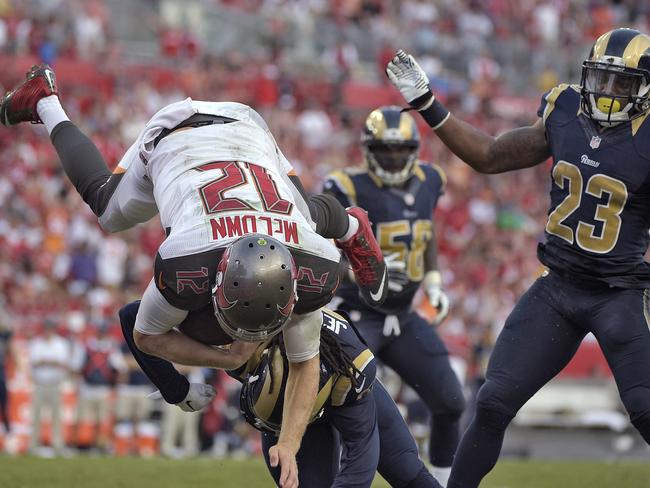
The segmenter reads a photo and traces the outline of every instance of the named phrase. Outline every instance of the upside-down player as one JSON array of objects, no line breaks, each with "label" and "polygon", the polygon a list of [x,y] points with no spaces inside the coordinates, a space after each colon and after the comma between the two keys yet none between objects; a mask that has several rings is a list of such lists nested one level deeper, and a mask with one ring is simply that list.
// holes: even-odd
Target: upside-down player
[{"label": "upside-down player", "polygon": [[[337,238],[364,288],[364,296],[370,303],[381,303],[385,296],[386,268],[364,212],[358,208],[347,211],[331,197],[317,196],[307,200],[300,182],[259,114],[246,105],[228,102],[201,102],[188,99],[164,107],[151,118],[112,174],[94,144],[69,120],[60,103],[54,72],[47,66],[33,67],[24,82],[5,96],[0,107],[0,120],[5,126],[25,122],[44,123],[69,179],[107,232],[117,232],[148,220],[159,213],[167,237],[157,252],[152,280],[143,295],[134,330],[124,330],[130,349],[145,372],[160,389],[166,401],[188,410],[198,410],[210,401],[214,393],[204,385],[192,385],[187,381],[171,381],[175,371],[167,362],[229,369],[243,363],[255,349],[255,344],[283,330],[289,361],[289,382],[286,392],[285,414],[292,422],[284,422],[279,442],[272,451],[273,462],[282,466],[282,487],[297,487],[295,456],[317,391],[321,306],[329,301],[339,282],[340,252],[328,238]],[[217,315],[214,326],[223,328],[236,341],[228,352],[213,348],[177,332],[174,328],[207,309]],[[239,290],[235,285],[226,293],[218,276],[243,276],[254,285]]]},{"label": "upside-down player", "polygon": [[[320,341],[320,370],[319,391],[301,447],[297,455],[300,485],[310,488],[351,487],[359,488],[370,487],[376,470],[395,488],[440,488],[418,456],[417,447],[399,411],[381,383],[375,380],[376,365],[374,357],[352,324],[342,315],[323,308],[323,323]],[[277,442],[283,414],[283,399],[287,382],[288,364],[281,334],[261,344],[245,365],[227,373],[243,383],[240,398],[241,409],[247,421],[261,432],[264,452]],[[133,328],[139,305],[137,301],[124,306],[120,311],[120,320],[123,328]],[[271,474],[277,482],[279,478],[279,471],[270,465],[269,456],[264,455]]]},{"label": "upside-down player", "polygon": [[643,259],[649,243],[650,209],[650,37],[632,29],[619,28],[601,35],[583,63],[581,85],[560,84],[543,96],[535,124],[492,137],[455,118],[431,93],[426,75],[411,56],[399,51],[387,67],[387,75],[413,109],[417,110],[451,151],[480,173],[498,173],[535,166],[552,157],[550,207],[544,242],[538,245],[538,258],[548,269],[519,300],[500,333],[490,359],[485,382],[478,393],[476,414],[459,444],[448,486],[452,488],[476,487],[497,462],[507,426],[525,402],[568,364],[587,332],[595,335],[612,371],[624,405],[641,436],[650,444],[650,347],[649,306],[650,266]]}]

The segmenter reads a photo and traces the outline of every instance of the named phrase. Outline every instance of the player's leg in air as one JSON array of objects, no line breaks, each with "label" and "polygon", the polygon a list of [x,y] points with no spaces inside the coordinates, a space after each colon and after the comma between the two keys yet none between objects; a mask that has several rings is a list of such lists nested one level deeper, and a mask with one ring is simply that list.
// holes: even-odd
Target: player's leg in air
[{"label": "player's leg in air", "polygon": [[[131,146],[115,170],[111,172],[99,151],[92,141],[71,122],[60,103],[54,71],[47,64],[33,67],[27,74],[26,80],[4,97],[0,109],[0,122],[6,126],[27,122],[44,124],[49,134],[67,176],[83,199],[97,216],[103,229],[109,232],[118,232],[150,219],[158,213],[151,180],[146,174],[145,158],[142,153],[142,143],[140,139]],[[304,198],[306,210],[316,224],[316,230],[323,237],[336,239],[338,245],[350,262],[364,297],[371,305],[380,304],[387,297],[386,270],[380,248],[375,239],[366,214],[359,208],[344,209],[332,196],[320,195],[308,198],[297,176],[289,173],[288,178],[295,187],[293,190]],[[162,133],[146,147],[151,153]],[[170,106],[168,117],[177,117],[178,113]],[[189,117],[181,122],[183,128],[193,117]],[[179,127],[175,125],[167,133]]]},{"label": "player's leg in air", "polygon": [[[429,439],[429,458],[433,474],[444,484],[449,476],[453,459],[460,437],[460,418],[465,407],[465,399],[459,379],[451,367],[447,349],[434,328],[415,312],[410,311],[396,317],[400,324],[400,332],[393,340],[385,341],[383,346],[377,351],[377,356],[397,373],[407,384],[413,388],[426,405],[431,414],[431,431]],[[373,329],[381,331],[384,324],[377,324]]]},{"label": "player's leg in air", "polygon": [[648,290],[638,289],[611,289],[607,287],[599,297],[594,297],[593,313],[585,316],[589,322],[589,328],[595,336],[612,371],[623,403],[629,415],[631,422],[650,446],[650,353],[650,328],[648,319],[650,312],[648,308]]},{"label": "player's leg in air", "polygon": [[[158,211],[153,196],[153,188],[151,182],[144,177],[144,165],[140,165],[127,172],[127,168],[120,166],[112,173],[94,143],[70,121],[59,101],[56,78],[53,70],[47,65],[33,66],[24,81],[12,91],[6,94],[0,107],[0,121],[8,127],[22,122],[41,123],[45,126],[67,176],[80,195],[99,219],[106,231],[113,232],[123,230],[153,217]],[[111,200],[115,207],[113,221],[102,223],[102,218]],[[126,177],[129,181],[129,185],[121,185],[121,202],[113,196],[121,180]],[[138,149],[133,145],[129,151]]]},{"label": "player's leg in air", "polygon": [[497,340],[488,365],[485,382],[478,392],[476,412],[459,445],[454,460],[448,488],[475,488],[494,466],[498,460],[507,426],[522,406],[543,386],[563,369],[573,356],[587,332],[558,312],[557,284],[550,282],[548,275],[538,279],[521,298],[509,316]]}]

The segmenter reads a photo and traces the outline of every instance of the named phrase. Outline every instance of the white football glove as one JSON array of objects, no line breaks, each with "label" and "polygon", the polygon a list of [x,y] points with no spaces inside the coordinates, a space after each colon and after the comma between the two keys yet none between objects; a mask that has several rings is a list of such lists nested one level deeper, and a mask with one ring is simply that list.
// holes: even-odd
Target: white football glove
[{"label": "white football glove", "polygon": [[408,277],[405,272],[406,264],[404,261],[400,260],[400,253],[397,252],[384,256],[384,262],[385,262],[388,274],[388,290],[399,293],[409,281]]},{"label": "white football glove", "polygon": [[[216,395],[216,389],[210,385],[199,383],[190,383],[189,391],[184,400],[176,404],[180,409],[186,412],[198,412],[210,404]],[[161,399],[163,398],[159,390],[157,390],[147,396],[148,398],[155,399]]]},{"label": "white football glove", "polygon": [[410,106],[419,111],[424,110],[430,106],[434,100],[434,96],[431,91],[429,85],[429,80],[426,74],[413,57],[401,50],[398,50],[392,60],[388,62],[386,69],[386,73],[390,81],[400,92]]},{"label": "white football glove", "polygon": [[425,292],[432,306],[437,309],[437,314],[432,324],[436,326],[440,324],[447,317],[449,310],[449,299],[442,289],[442,279],[439,271],[431,271],[425,274],[423,282]]},{"label": "white football glove", "polygon": [[199,383],[190,383],[190,387],[187,395],[184,400],[177,404],[175,404],[185,412],[198,412],[210,404],[216,395],[216,389],[210,385]]}]

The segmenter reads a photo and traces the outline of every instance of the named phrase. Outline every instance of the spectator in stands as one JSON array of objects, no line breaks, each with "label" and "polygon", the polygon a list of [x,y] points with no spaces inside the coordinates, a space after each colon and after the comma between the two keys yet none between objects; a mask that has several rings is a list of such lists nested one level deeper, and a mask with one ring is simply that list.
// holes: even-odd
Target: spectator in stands
[{"label": "spectator in stands", "polygon": [[139,366],[130,351],[126,343],[123,343],[120,348],[126,368],[126,381],[118,385],[117,389],[116,412],[116,424],[131,433],[130,447],[135,454],[140,453],[137,441],[143,423],[149,420],[152,412],[153,401],[149,396],[155,389]]},{"label": "spectator in stands", "polygon": [[[161,429],[161,437],[160,446],[162,454],[172,458],[183,458],[197,456],[199,449],[199,425],[201,417],[199,414],[189,414],[181,410],[174,405],[165,402],[163,406],[163,411]],[[205,383],[206,380],[201,369],[199,368],[180,365],[175,365],[181,374],[185,374],[190,382]]]},{"label": "spectator in stands", "polygon": [[33,384],[31,410],[31,435],[29,449],[32,454],[40,454],[42,411],[49,410],[51,426],[51,444],[55,454],[60,455],[64,454],[64,441],[62,429],[62,387],[69,374],[68,362],[70,355],[70,347],[68,341],[58,334],[57,330],[58,324],[54,319],[45,319],[42,334],[33,339],[29,345],[29,359]]},{"label": "spectator in stands", "polygon": [[118,375],[126,372],[126,364],[119,347],[111,336],[108,322],[103,322],[92,330],[92,336],[84,343],[83,357],[79,371],[82,381],[78,393],[77,415],[76,419],[77,435],[77,443],[83,442],[79,435],[81,426],[89,424],[93,426],[93,434],[90,440],[95,447],[104,452],[109,448],[111,423],[113,414],[113,389],[118,380]]}]

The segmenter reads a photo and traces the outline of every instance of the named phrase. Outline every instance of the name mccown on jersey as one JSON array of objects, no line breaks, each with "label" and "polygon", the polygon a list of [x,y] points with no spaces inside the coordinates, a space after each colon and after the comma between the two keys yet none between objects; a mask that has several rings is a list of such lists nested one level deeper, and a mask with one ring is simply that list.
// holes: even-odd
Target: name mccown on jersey
[{"label": "name mccown on jersey", "polygon": [[239,237],[251,233],[264,233],[270,236],[275,237],[288,244],[292,243],[299,244],[297,222],[277,217],[271,217],[267,215],[245,215],[238,215],[224,216],[216,218],[210,218],[210,222],[213,240],[219,240],[225,238]]}]

